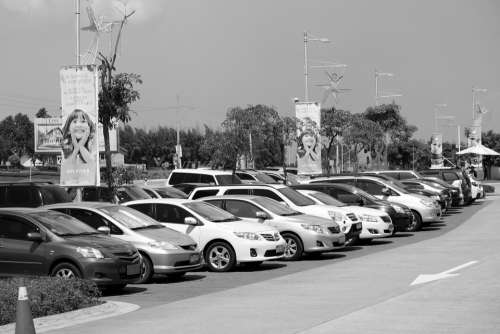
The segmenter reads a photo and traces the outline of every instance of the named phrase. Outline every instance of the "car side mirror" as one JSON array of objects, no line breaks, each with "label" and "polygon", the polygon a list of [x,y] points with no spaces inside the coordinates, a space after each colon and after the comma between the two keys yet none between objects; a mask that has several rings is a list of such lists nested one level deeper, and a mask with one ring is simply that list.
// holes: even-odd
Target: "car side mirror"
[{"label": "car side mirror", "polygon": [[266,212],[261,211],[257,211],[256,214],[256,218],[264,220],[269,219],[269,217]]},{"label": "car side mirror", "polygon": [[391,190],[389,188],[385,187],[384,187],[381,192],[383,192],[381,193],[385,196],[390,196],[391,194]]},{"label": "car side mirror", "polygon": [[189,225],[195,226],[198,225],[198,222],[196,218],[192,217],[186,217],[184,220],[184,224]]},{"label": "car side mirror", "polygon": [[107,226],[101,226],[97,228],[97,232],[98,231],[103,234],[108,235],[110,235],[111,231],[109,227]]},{"label": "car side mirror", "polygon": [[31,232],[27,234],[27,238],[29,241],[38,242],[42,242],[43,240],[43,238],[41,234],[37,232]]}]

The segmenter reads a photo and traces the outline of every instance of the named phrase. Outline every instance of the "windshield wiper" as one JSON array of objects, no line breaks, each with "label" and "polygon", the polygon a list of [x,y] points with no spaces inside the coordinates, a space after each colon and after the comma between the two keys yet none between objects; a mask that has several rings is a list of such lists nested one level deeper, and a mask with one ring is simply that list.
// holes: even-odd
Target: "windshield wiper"
[{"label": "windshield wiper", "polygon": [[286,213],[281,215],[282,216],[292,216],[301,215],[304,213],[298,212],[294,212],[290,213]]},{"label": "windshield wiper", "polygon": [[102,234],[99,232],[82,232],[80,233],[62,233],[57,235],[62,236],[70,236],[68,237],[75,236],[89,235],[93,235]]},{"label": "windshield wiper", "polygon": [[131,228],[132,230],[149,229],[155,229],[164,228],[164,226],[162,225],[158,225],[154,224],[156,225],[150,225],[137,227]]},{"label": "windshield wiper", "polygon": [[211,220],[213,222],[230,222],[238,220],[234,218],[234,217],[232,218],[219,219]]}]

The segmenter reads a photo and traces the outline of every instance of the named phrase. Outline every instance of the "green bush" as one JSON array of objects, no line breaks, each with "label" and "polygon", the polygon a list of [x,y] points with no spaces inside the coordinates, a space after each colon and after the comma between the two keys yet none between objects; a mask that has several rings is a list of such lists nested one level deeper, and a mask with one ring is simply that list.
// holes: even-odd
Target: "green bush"
[{"label": "green bush", "polygon": [[38,277],[36,278],[9,278],[0,279],[0,325],[14,322],[16,318],[16,308],[18,296],[18,290],[20,286],[26,286],[31,307],[32,314],[34,318],[70,311],[100,304],[99,298],[101,294],[94,282],[88,280],[74,279],[67,279],[48,277]]}]

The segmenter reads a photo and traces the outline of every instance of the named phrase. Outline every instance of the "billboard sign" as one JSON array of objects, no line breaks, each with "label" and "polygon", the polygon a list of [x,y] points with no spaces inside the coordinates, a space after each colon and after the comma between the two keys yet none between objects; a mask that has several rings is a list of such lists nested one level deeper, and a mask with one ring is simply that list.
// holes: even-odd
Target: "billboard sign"
[{"label": "billboard sign", "polygon": [[442,134],[440,133],[434,133],[431,137],[431,169],[434,168],[442,168],[444,165],[444,161],[442,153]]},{"label": "billboard sign", "polygon": [[304,102],[299,102],[295,104],[295,108],[297,123],[297,136],[296,140],[297,144],[297,160],[298,174],[309,175],[322,173],[321,158],[321,147],[320,124],[320,103]]},{"label": "billboard sign", "polygon": [[[482,134],[481,121],[480,119],[477,119],[473,120],[472,125],[470,128],[469,134],[467,139],[468,147],[472,147],[477,146],[482,144],[482,137],[481,139]],[[476,168],[482,168],[482,156],[480,155],[473,155],[470,161],[471,165],[475,167]]]},{"label": "billboard sign", "polygon": [[61,186],[84,186],[99,185],[100,181],[99,165],[98,134],[97,130],[98,118],[98,72],[96,66],[92,65],[63,67],[60,71],[61,103],[62,108],[61,123],[62,140],[61,144],[63,156],[61,166],[60,182]]}]

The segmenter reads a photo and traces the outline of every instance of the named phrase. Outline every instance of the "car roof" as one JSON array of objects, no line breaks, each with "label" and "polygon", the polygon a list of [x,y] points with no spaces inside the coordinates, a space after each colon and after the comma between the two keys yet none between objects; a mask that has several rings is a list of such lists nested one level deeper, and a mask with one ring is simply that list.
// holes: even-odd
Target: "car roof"
[{"label": "car roof", "polygon": [[42,207],[35,208],[17,207],[7,207],[5,208],[0,208],[0,213],[4,213],[4,214],[8,213],[23,214],[21,215],[27,214],[31,214],[41,212],[45,212],[49,210]]},{"label": "car roof", "polygon": [[186,199],[172,198],[152,198],[150,199],[145,199],[130,201],[123,203],[124,204],[150,204],[157,203],[176,204],[181,204],[193,202],[193,200]]},{"label": "car roof", "polygon": [[73,202],[59,203],[47,205],[42,208],[49,208],[47,209],[56,208],[63,208],[67,207],[74,208],[90,208],[97,209],[103,207],[114,206],[118,204],[116,204],[108,202],[101,202],[84,201],[80,202]]},{"label": "car roof", "polygon": [[197,174],[216,175],[233,175],[232,171],[228,170],[217,170],[209,169],[199,168],[197,169],[175,169],[171,172],[174,173],[193,173]]},{"label": "car roof", "polygon": [[[255,189],[264,188],[269,188],[280,189],[288,187],[288,186],[278,183],[274,184],[255,183],[251,184],[245,184],[225,185],[218,185],[199,187],[204,189],[208,188],[211,189],[232,188],[257,188]],[[195,188],[193,191],[196,190]]]},{"label": "car roof", "polygon": [[209,196],[201,198],[199,199],[203,201],[208,200],[218,200],[237,199],[250,200],[254,200],[257,198],[261,197],[262,196],[246,195],[223,195],[219,196]]}]

